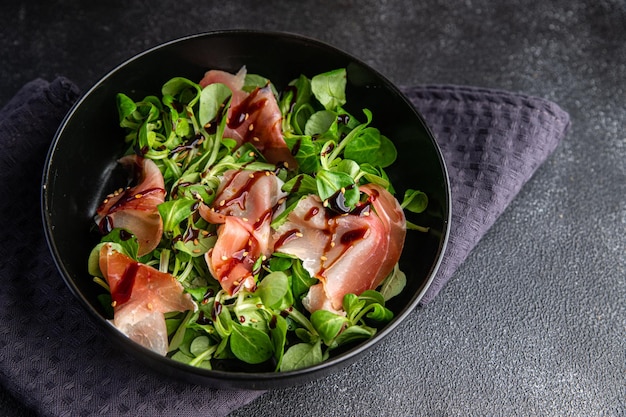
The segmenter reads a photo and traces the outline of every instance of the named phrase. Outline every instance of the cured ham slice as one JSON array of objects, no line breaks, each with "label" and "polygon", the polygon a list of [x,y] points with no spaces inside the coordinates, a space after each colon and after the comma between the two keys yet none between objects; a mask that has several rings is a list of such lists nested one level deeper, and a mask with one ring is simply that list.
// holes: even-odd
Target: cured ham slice
[{"label": "cured ham slice", "polygon": [[403,249],[406,233],[406,220],[402,209],[399,203],[393,195],[383,188],[374,184],[367,184],[360,187],[360,191],[367,194],[378,218],[383,224],[385,228],[385,232],[389,236],[387,253],[395,255],[385,257],[380,271],[388,271],[378,284],[390,273],[398,261]]},{"label": "cured ham slice", "polygon": [[365,290],[377,288],[393,269],[400,257],[406,232],[404,213],[396,200],[388,191],[376,185],[370,184],[359,189],[369,195],[368,206],[361,208],[358,213],[343,215],[330,214],[317,196],[309,196],[302,200],[288,216],[286,222],[277,229],[274,235],[274,250],[295,256],[303,261],[303,266],[311,276],[318,279],[319,283],[312,286],[303,301],[304,306],[311,312],[321,309],[341,311],[344,296],[349,293],[361,294]]},{"label": "cured ham slice", "polygon": [[202,79],[198,84],[203,88],[211,84],[220,83],[226,85],[231,90],[232,94],[231,106],[237,106],[244,100],[248,93],[243,90],[246,74],[246,68],[242,67],[235,75],[224,71],[214,70],[207,71]]},{"label": "cured ham slice", "polygon": [[295,168],[298,164],[285,143],[282,132],[282,116],[275,97],[269,85],[258,88],[249,93],[242,90],[245,79],[246,71],[243,67],[238,73],[234,75],[223,71],[213,70],[207,72],[199,84],[202,88],[214,83],[221,83],[226,85],[233,93],[231,104],[227,114],[228,120],[224,136],[236,140],[239,146],[247,142],[251,143],[270,163],[284,165],[289,168]]},{"label": "cured ham slice", "polygon": [[139,245],[138,256],[142,256],[150,252],[158,246],[163,232],[163,222],[156,206],[164,202],[166,193],[162,174],[156,165],[152,160],[134,155],[129,155],[120,159],[119,163],[133,173],[135,185],[124,190],[119,190],[109,195],[98,208],[95,220],[103,233],[107,233],[114,228],[126,229],[137,237]]},{"label": "cured ham slice", "polygon": [[232,295],[242,288],[254,290],[256,285],[253,275],[254,264],[259,257],[267,254],[261,252],[259,243],[251,234],[240,219],[228,215],[224,222],[218,229],[218,238],[214,247],[205,254],[205,259],[212,275],[218,279],[222,288]]},{"label": "cured ham slice", "polygon": [[271,221],[274,215],[280,212],[284,206],[285,193],[281,191],[282,181],[271,172],[263,171],[230,170],[226,172],[212,206],[201,205],[199,211],[201,216],[210,223],[219,224],[215,246],[204,257],[211,272],[225,290],[231,295],[243,287],[252,290],[256,287],[253,268],[259,258],[270,255],[273,251],[270,244],[271,236]]},{"label": "cured ham slice", "polygon": [[196,306],[189,295],[184,293],[182,285],[170,274],[161,272],[149,266],[142,264],[123,254],[113,249],[110,244],[104,244],[100,250],[99,263],[100,269],[110,288],[114,309],[113,325],[123,333],[136,342],[153,351],[162,355],[166,354],[168,350],[168,340],[164,312],[195,310]]}]

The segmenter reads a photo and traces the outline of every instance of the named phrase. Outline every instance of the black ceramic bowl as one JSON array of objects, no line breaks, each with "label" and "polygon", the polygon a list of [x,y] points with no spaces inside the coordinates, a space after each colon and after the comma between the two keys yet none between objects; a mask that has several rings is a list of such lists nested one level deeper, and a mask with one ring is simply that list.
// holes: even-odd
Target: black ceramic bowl
[{"label": "black ceramic bowl", "polygon": [[[190,36],[155,47],[125,62],[110,72],[82,96],[69,113],[57,133],[49,153],[42,186],[42,206],[45,230],[50,249],[63,278],[91,318],[97,321],[112,340],[152,368],[194,383],[203,383],[222,388],[241,388],[264,389],[306,382],[358,359],[363,353],[391,331],[414,309],[431,282],[441,260],[447,240],[450,214],[450,199],[447,173],[440,151],[422,118],[394,85],[373,69],[350,55],[318,41],[290,34],[247,31],[224,31]],[[100,238],[93,231],[93,216],[97,206],[107,192],[115,187],[112,173],[123,150],[123,132],[119,126],[115,100],[116,93],[123,92],[136,98],[158,93],[163,83],[176,75],[199,81],[209,68],[235,72],[244,65],[251,72],[270,78],[279,91],[302,73],[309,76],[341,67],[348,68],[348,111],[359,115],[362,108],[369,108],[374,114],[373,125],[394,141],[398,150],[398,160],[388,172],[400,197],[408,187],[424,190],[430,198],[429,211],[410,220],[431,228],[429,233],[409,232],[400,263],[409,283],[401,294],[389,302],[388,306],[396,317],[372,339],[338,353],[320,365],[287,373],[219,371],[196,368],[159,356],[126,338],[109,324],[96,297],[102,290],[93,282],[87,270],[88,253]]]}]

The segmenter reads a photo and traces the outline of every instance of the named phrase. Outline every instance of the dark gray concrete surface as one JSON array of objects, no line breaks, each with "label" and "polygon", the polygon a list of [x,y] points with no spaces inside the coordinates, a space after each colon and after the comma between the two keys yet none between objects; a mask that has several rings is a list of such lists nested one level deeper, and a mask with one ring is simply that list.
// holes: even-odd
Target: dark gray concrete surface
[{"label": "dark gray concrete surface", "polygon": [[[531,0],[399,1],[383,0],[299,1],[101,1],[79,2],[57,0],[36,2],[2,2],[0,9],[0,107],[28,80],[65,75],[84,89],[121,61],[153,45],[187,34],[226,28],[252,28],[290,31],[321,39],[356,55],[400,85],[444,83],[472,85],[527,93],[553,100],[570,113],[572,125],[568,135],[552,157],[542,166],[432,304],[418,309],[394,332],[361,360],[332,375],[303,386],[268,392],[231,416],[468,416],[575,416],[626,416],[626,125],[626,3],[622,0]],[[0,416],[31,416],[12,394],[0,389]]]}]

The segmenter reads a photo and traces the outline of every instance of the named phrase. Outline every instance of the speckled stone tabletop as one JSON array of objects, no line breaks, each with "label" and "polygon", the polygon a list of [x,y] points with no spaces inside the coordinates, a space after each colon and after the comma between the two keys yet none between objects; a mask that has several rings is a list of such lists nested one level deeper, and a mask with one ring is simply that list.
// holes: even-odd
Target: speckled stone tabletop
[{"label": "speckled stone tabletop", "polygon": [[[453,2],[440,0],[279,2],[271,1],[190,2],[140,1],[90,1],[77,8],[77,2],[54,0],[37,2],[3,2],[0,6],[0,108],[27,82],[39,76],[49,80],[63,74],[84,90],[117,64],[148,47],[184,35],[224,28],[248,28],[287,31],[311,36],[341,48],[367,62],[398,85],[437,84],[467,85],[521,92],[554,101],[571,115],[571,129],[556,151],[536,173],[433,302],[414,311],[406,322],[357,362],[325,378],[301,386],[267,392],[253,402],[233,412],[231,416],[448,416],[483,415],[524,416],[626,416],[626,125],[626,3],[622,0],[576,0],[514,1],[470,0]],[[16,394],[0,388],[0,416],[31,416]]]}]

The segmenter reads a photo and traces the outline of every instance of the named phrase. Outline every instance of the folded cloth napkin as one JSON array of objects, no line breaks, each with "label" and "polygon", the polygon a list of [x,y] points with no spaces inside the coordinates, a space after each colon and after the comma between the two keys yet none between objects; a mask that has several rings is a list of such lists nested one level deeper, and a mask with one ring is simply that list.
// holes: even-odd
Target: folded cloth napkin
[{"label": "folded cloth napkin", "polygon": [[445,255],[436,276],[422,299],[420,304],[427,304],[435,297],[478,242],[538,168],[556,148],[569,127],[569,115],[554,103],[544,99],[502,91],[456,86],[426,86],[403,88],[405,94],[425,119],[440,146],[449,173],[452,201],[452,213],[449,240]]},{"label": "folded cloth napkin", "polygon": [[[41,175],[46,152],[56,129],[78,95],[77,88],[67,79],[59,78],[50,83],[39,79],[26,84],[0,112],[0,228],[3,232],[0,256],[0,383],[37,414],[59,416],[90,415],[142,416],[166,415],[189,416],[222,416],[262,395],[260,391],[228,391],[187,384],[152,373],[112,346],[102,333],[87,319],[56,271],[43,236],[39,200]],[[434,282],[422,302],[427,303],[434,298],[476,244],[538,167],[553,151],[565,133],[569,123],[569,116],[555,104],[545,100],[506,92],[453,86],[405,87],[404,92],[425,118],[442,149],[450,174],[452,197],[451,234],[445,257]]]}]

